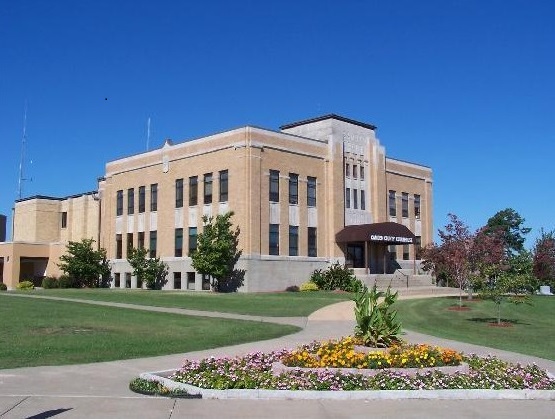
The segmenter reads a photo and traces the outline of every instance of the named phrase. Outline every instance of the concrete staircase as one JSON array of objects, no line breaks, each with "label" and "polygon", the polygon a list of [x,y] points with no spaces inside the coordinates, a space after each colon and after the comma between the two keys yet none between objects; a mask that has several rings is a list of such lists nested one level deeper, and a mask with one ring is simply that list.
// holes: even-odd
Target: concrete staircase
[{"label": "concrete staircase", "polygon": [[358,268],[353,270],[357,278],[370,287],[376,282],[378,289],[385,289],[389,286],[394,289],[422,288],[424,287],[437,288],[431,275],[423,274],[419,273],[415,275],[412,269],[398,269],[392,274],[367,274],[364,268],[360,269]]}]

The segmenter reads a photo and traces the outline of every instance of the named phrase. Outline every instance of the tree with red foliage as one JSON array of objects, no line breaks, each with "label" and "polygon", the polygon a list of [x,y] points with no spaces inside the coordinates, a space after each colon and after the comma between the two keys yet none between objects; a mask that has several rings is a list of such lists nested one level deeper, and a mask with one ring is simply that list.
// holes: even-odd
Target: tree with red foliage
[{"label": "tree with red foliage", "polygon": [[540,280],[541,284],[550,286],[555,289],[555,231],[546,232],[542,228],[540,237],[536,239],[536,242],[534,247],[533,266],[533,273],[536,278]]}]

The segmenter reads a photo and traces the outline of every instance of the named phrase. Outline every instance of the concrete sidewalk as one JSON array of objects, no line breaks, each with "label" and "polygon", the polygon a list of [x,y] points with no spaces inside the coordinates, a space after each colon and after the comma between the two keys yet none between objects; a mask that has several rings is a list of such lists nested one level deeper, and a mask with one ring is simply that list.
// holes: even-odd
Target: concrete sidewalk
[{"label": "concrete sidewalk", "polygon": [[[293,324],[305,324],[304,329],[297,333],[276,339],[184,354],[92,364],[50,367],[40,367],[0,370],[0,418],[46,418],[50,417],[69,418],[93,417],[98,418],[234,418],[297,418],[349,418],[374,416],[383,417],[443,417],[448,415],[454,417],[522,417],[531,415],[536,418],[553,417],[554,401],[504,400],[412,400],[394,401],[388,400],[366,401],[300,400],[271,401],[253,400],[210,400],[170,399],[137,395],[128,389],[129,381],[143,372],[167,370],[178,368],[184,358],[198,359],[210,356],[233,356],[255,351],[269,351],[286,347],[293,348],[300,344],[318,340],[336,338],[351,334],[355,325],[352,302],[342,302],[319,310],[307,318],[286,318]],[[488,348],[408,332],[403,338],[412,342],[426,342],[448,347],[469,353],[492,354],[514,362],[529,363],[533,362],[550,371],[555,372],[555,362]],[[272,321],[272,317],[258,320]]]}]

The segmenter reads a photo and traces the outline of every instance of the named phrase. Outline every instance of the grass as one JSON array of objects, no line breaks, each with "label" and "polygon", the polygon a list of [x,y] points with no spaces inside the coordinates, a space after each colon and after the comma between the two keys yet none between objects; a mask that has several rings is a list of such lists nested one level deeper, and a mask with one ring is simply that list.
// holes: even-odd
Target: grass
[{"label": "grass", "polygon": [[2,321],[0,337],[0,369],[32,366],[78,364],[181,353],[279,337],[301,330],[294,326],[258,322],[187,316],[82,304],[71,302],[10,297],[0,294],[0,317]]},{"label": "grass", "polygon": [[504,302],[501,307],[501,317],[503,322],[510,323],[511,327],[492,327],[489,322],[495,322],[497,318],[497,307],[492,301],[462,301],[471,309],[467,311],[450,311],[448,307],[458,304],[457,298],[440,298],[405,300],[398,301],[395,305],[400,319],[404,328],[417,332],[454,340],[555,360],[555,298],[535,296],[532,299],[532,305],[523,304],[516,306],[510,303]]},{"label": "grass", "polygon": [[351,294],[321,291],[317,292],[287,292],[265,293],[209,293],[178,291],[126,290],[109,289],[50,289],[44,290],[25,291],[38,295],[113,302],[206,311],[212,311],[251,315],[282,317],[303,317],[325,306],[352,298]]}]

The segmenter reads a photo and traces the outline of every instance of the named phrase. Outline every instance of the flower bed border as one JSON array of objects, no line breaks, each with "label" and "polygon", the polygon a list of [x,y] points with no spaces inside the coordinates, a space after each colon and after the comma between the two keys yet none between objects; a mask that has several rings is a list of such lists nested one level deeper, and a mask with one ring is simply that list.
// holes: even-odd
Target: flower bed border
[{"label": "flower bed border", "polygon": [[388,399],[393,400],[412,399],[449,400],[544,400],[555,401],[555,390],[499,390],[477,389],[445,390],[364,390],[344,391],[308,390],[277,390],[255,389],[234,389],[222,390],[206,389],[174,381],[167,378],[173,374],[176,370],[161,371],[141,374],[140,378],[159,381],[170,389],[177,389],[184,390],[191,394],[196,394],[207,399],[245,399],[286,400],[290,399],[303,400],[319,400],[323,399],[334,400],[383,400]]}]

